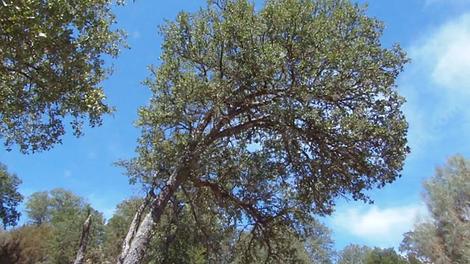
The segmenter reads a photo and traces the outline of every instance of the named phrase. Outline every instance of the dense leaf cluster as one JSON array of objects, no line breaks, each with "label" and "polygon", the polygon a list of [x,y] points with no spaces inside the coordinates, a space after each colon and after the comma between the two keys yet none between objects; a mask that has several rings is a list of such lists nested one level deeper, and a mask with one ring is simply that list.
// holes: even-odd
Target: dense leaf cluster
[{"label": "dense leaf cluster", "polygon": [[75,135],[80,135],[84,121],[88,120],[91,126],[100,125],[102,115],[111,111],[110,107],[104,102],[105,96],[100,83],[106,76],[108,71],[104,64],[104,55],[117,56],[121,43],[122,33],[111,28],[115,21],[111,9],[111,0],[5,0],[0,2],[0,136],[8,147],[17,144],[22,152],[36,151],[48,149],[54,144],[60,142],[61,136],[65,133],[64,118],[70,121]]},{"label": "dense leaf cluster", "polygon": [[4,164],[0,163],[0,218],[4,229],[8,226],[15,226],[20,216],[20,212],[17,210],[17,206],[20,204],[23,199],[23,197],[19,192],[18,188],[21,181],[15,174],[8,172],[7,168]]}]

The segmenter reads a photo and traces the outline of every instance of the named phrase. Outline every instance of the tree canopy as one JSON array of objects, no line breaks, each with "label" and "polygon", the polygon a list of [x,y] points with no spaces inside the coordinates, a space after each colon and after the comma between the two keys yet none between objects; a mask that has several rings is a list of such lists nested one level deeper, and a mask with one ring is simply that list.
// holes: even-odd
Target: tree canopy
[{"label": "tree canopy", "polygon": [[88,121],[91,126],[100,125],[103,114],[111,112],[111,108],[106,104],[101,82],[109,72],[104,63],[104,56],[116,57],[122,42],[122,33],[112,28],[115,21],[111,9],[112,0],[51,0],[47,1],[25,0],[2,0],[0,4],[0,137],[8,148],[17,143],[22,152],[45,150],[60,142],[65,130],[64,119],[69,120],[75,135],[80,135],[84,121]]},{"label": "tree canopy", "polygon": [[361,246],[353,244],[350,244],[341,250],[338,255],[338,259],[337,263],[340,264],[365,264],[366,262],[367,255],[371,252],[372,249],[366,246]]},{"label": "tree canopy", "polygon": [[46,260],[50,263],[65,264],[72,263],[77,253],[82,225],[91,213],[93,219],[91,227],[88,249],[86,256],[87,261],[94,263],[101,263],[103,258],[101,249],[104,238],[104,219],[101,213],[95,210],[82,198],[69,191],[62,189],[54,189],[47,192],[41,192],[33,193],[28,199],[26,204],[28,217],[31,223],[40,230],[48,230],[47,234],[41,242],[40,247],[47,249],[41,251],[37,258]]},{"label": "tree canopy", "polygon": [[421,264],[422,262],[412,256],[404,257],[399,254],[392,248],[371,248],[367,246],[361,246],[352,244],[347,246],[342,250],[338,254],[337,264]]},{"label": "tree canopy", "polygon": [[[159,219],[171,196],[180,188],[186,192],[185,204],[191,201],[196,208],[218,216],[224,224],[239,230],[247,228],[251,237],[273,252],[281,249],[269,243],[288,237],[283,232],[304,233],[302,226],[315,214],[324,215],[333,212],[336,197],[342,196],[369,201],[363,191],[393,182],[399,174],[408,149],[406,145],[407,124],[400,108],[404,100],[397,92],[394,82],[407,60],[404,53],[398,46],[388,49],[381,45],[382,24],[375,19],[367,17],[364,9],[348,1],[336,0],[323,1],[267,0],[264,7],[257,8],[248,0],[229,0],[225,1],[209,1],[208,7],[195,13],[181,12],[175,20],[162,28],[164,41],[160,67],[152,67],[152,76],[146,82],[153,94],[149,105],[140,109],[138,124],[142,129],[137,158],[121,163],[127,167],[132,180],[142,182],[157,194],[150,206],[151,210],[139,228],[146,234]],[[141,256],[147,236],[137,232],[137,239],[129,252]]]},{"label": "tree canopy", "polygon": [[446,164],[436,170],[436,174],[424,183],[425,192],[424,199],[431,217],[431,221],[420,223],[416,225],[413,231],[406,233],[401,246],[401,250],[412,256],[416,257],[426,263],[442,264],[447,263],[454,263],[458,264],[469,263],[470,259],[470,161],[461,156],[455,156],[450,158]]},{"label": "tree canopy", "polygon": [[18,188],[21,181],[16,175],[8,172],[7,168],[4,164],[0,163],[0,219],[2,222],[3,228],[16,225],[17,222],[20,216],[20,213],[17,209],[17,207],[24,197],[19,193]]}]

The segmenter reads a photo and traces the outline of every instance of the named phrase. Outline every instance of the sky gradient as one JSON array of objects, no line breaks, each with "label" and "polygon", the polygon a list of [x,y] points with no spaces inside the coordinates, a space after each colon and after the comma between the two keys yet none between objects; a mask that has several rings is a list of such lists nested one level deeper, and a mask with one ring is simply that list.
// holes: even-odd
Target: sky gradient
[{"label": "sky gradient", "polygon": [[[372,206],[357,202],[338,200],[336,213],[322,220],[332,229],[337,250],[350,243],[365,244],[370,246],[397,247],[401,241],[403,232],[409,231],[416,221],[426,217],[426,210],[421,198],[423,180],[433,175],[436,167],[443,164],[449,156],[458,153],[470,158],[470,0],[371,0],[368,4],[368,15],[376,17],[384,22],[385,28],[382,40],[386,48],[398,42],[412,59],[398,79],[398,89],[407,101],[403,108],[409,124],[408,138],[411,149],[400,179],[380,190],[374,190],[369,193],[375,202]],[[176,0],[172,1],[139,0],[115,9],[119,27],[127,30],[130,49],[123,50],[121,56],[112,62],[114,66],[114,74],[103,83],[108,103],[116,107],[116,111],[113,115],[105,117],[102,127],[85,129],[85,135],[77,139],[69,133],[63,138],[63,143],[46,152],[24,155],[15,150],[10,152],[0,149],[0,161],[23,180],[20,190],[23,195],[27,196],[34,192],[48,190],[58,187],[68,189],[83,197],[108,218],[112,215],[115,205],[130,196],[142,194],[138,186],[130,186],[123,170],[113,165],[116,160],[133,157],[139,130],[132,125],[137,117],[137,109],[148,102],[151,93],[140,83],[149,75],[147,68],[150,64],[158,65],[162,39],[158,32],[158,26],[163,24],[165,20],[173,20],[180,10],[193,11],[205,5],[205,1]],[[263,1],[257,1],[258,8]]]}]

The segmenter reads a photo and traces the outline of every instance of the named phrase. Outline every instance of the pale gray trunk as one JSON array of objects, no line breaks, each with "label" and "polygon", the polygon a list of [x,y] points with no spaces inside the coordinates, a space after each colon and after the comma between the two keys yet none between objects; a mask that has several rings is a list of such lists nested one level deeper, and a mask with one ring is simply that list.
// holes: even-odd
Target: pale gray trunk
[{"label": "pale gray trunk", "polygon": [[79,244],[79,250],[78,250],[74,264],[83,264],[85,260],[86,251],[91,225],[92,219],[92,215],[90,214],[85,221],[82,228],[82,231]]},{"label": "pale gray trunk", "polygon": [[[156,225],[156,221],[153,218],[150,212],[147,213],[137,229],[137,231],[133,237],[133,238],[129,244],[126,252],[122,252],[118,262],[120,264],[136,264],[141,262],[145,256],[145,250],[146,250],[151,237],[152,232]],[[162,210],[164,208],[162,205]]]},{"label": "pale gray trunk", "polygon": [[147,195],[144,201],[135,214],[130,226],[127,234],[124,240],[122,245],[121,256],[126,256],[128,254],[131,244],[131,243],[135,236],[139,227],[141,222],[142,216],[152,197],[149,195]]},{"label": "pale gray trunk", "polygon": [[118,260],[118,264],[140,264],[145,256],[145,252],[150,241],[152,233],[160,219],[168,202],[171,197],[181,184],[182,180],[186,178],[189,174],[186,166],[179,170],[172,175],[167,182],[165,187],[161,191],[149,205],[150,211],[145,216],[141,223],[137,224],[141,217],[136,214],[134,218],[135,222],[132,223],[123,245],[123,250]]}]

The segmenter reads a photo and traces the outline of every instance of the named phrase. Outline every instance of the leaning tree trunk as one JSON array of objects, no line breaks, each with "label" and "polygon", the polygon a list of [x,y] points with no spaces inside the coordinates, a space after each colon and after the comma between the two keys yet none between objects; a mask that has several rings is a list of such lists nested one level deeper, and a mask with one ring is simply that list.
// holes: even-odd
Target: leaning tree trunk
[{"label": "leaning tree trunk", "polygon": [[128,253],[130,249],[131,243],[137,232],[140,224],[141,224],[142,216],[149,203],[153,197],[148,194],[147,195],[144,201],[135,214],[130,226],[127,234],[122,244],[122,247],[120,256],[119,260],[128,254]]},{"label": "leaning tree trunk", "polygon": [[79,245],[79,250],[78,250],[74,264],[83,264],[85,259],[87,245],[88,243],[89,236],[92,220],[92,216],[90,213],[83,225]]},{"label": "leaning tree trunk", "polygon": [[173,173],[161,191],[150,204],[149,211],[145,216],[141,223],[139,224],[141,216],[145,208],[139,209],[134,218],[130,228],[123,243],[122,251],[117,264],[140,264],[145,256],[145,252],[151,237],[152,233],[160,219],[168,202],[171,197],[180,186],[183,180],[189,176],[189,171],[187,165]]}]

